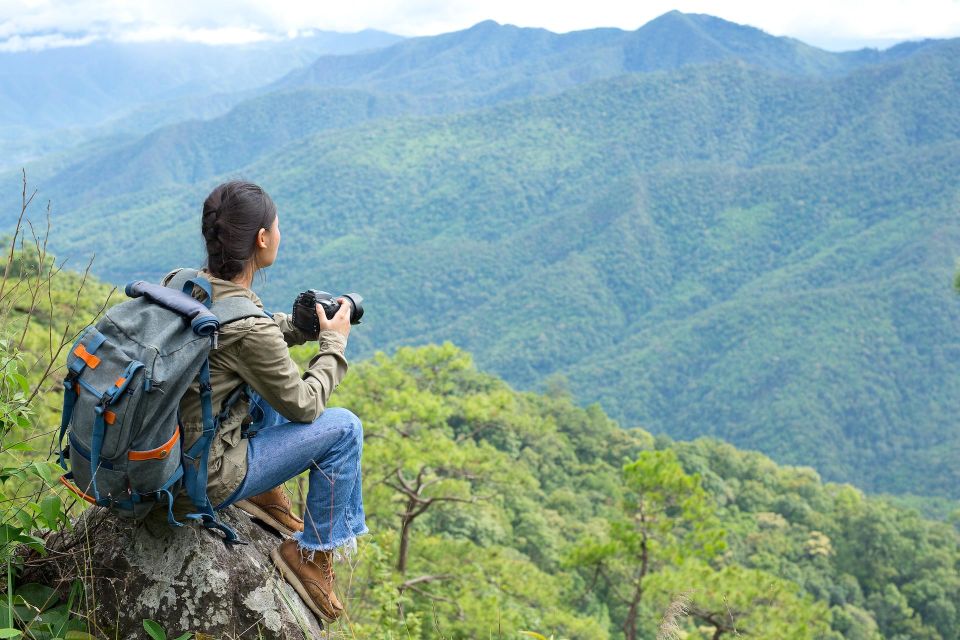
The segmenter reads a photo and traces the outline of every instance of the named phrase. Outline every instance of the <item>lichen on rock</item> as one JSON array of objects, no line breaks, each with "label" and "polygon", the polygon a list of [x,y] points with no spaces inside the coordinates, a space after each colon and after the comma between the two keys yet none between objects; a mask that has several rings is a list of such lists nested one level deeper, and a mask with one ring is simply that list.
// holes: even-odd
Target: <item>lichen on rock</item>
[{"label": "lichen on rock", "polygon": [[95,506],[81,514],[72,530],[49,536],[47,560],[35,566],[32,579],[56,586],[68,584],[78,577],[84,581],[90,620],[100,636],[133,640],[144,637],[143,619],[158,621],[172,639],[189,630],[198,637],[286,639],[326,637],[321,625],[293,589],[283,579],[270,560],[269,553],[282,539],[250,519],[245,513],[230,507],[220,514],[247,544],[228,547],[219,535],[197,526],[170,527],[164,519],[151,517],[142,522],[122,520]]}]

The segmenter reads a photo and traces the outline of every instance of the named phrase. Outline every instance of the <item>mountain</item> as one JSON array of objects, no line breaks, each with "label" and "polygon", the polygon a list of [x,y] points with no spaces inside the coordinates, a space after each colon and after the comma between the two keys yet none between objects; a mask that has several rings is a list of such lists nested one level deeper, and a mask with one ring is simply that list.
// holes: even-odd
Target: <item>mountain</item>
[{"label": "mountain", "polygon": [[883,52],[869,50],[834,54],[789,38],[771,36],[756,28],[732,23],[712,16],[671,11],[632,32],[615,29],[599,29],[557,34],[542,29],[522,28],[485,21],[467,30],[433,37],[413,38],[380,50],[354,56],[323,56],[311,65],[291,72],[268,88],[285,88],[305,86],[364,88],[374,91],[427,95],[456,92],[463,103],[481,107],[505,99],[556,92],[583,83],[627,73],[677,69],[685,65],[714,63],[731,60],[787,74],[821,77],[841,75],[861,66],[885,62],[919,52],[936,42],[919,43]]},{"label": "mountain", "polygon": [[139,107],[162,101],[251,89],[271,81],[323,54],[346,54],[396,43],[401,38],[383,32],[366,31],[355,34],[324,32],[297,38],[240,45],[210,45],[184,42],[126,43],[99,41],[85,45],[30,51],[0,53],[0,107],[4,114],[4,126],[21,126],[33,128],[95,125]]},{"label": "mountain", "polygon": [[4,114],[0,127],[0,144],[4,166],[63,148],[66,142],[81,141],[119,131],[142,134],[159,125],[194,117],[211,117],[222,112],[249,95],[249,91],[325,54],[344,54],[386,46],[400,41],[401,37],[370,30],[352,34],[321,32],[296,38],[239,45],[210,45],[184,42],[128,43],[97,41],[87,45],[18,52],[0,52],[0,111]]},{"label": "mountain", "polygon": [[[42,186],[54,202],[63,254],[99,253],[98,271],[115,282],[158,276],[175,264],[200,261],[199,210],[203,197],[222,178],[243,175],[264,185],[279,205],[285,246],[261,293],[272,309],[287,309],[297,291],[309,286],[364,294],[370,310],[350,341],[352,358],[403,345],[454,340],[474,352],[481,366],[524,388],[534,388],[563,375],[580,401],[597,401],[622,423],[685,438],[709,433],[790,463],[814,464],[828,479],[850,481],[872,490],[957,496],[960,390],[952,367],[960,328],[949,283],[960,232],[956,222],[957,184],[952,177],[960,163],[960,120],[954,107],[960,91],[960,40],[907,46],[848,72],[784,73],[787,62],[762,68],[739,58],[600,79],[551,95],[520,98],[482,109],[428,116],[419,110],[425,95],[304,82],[244,103],[221,120],[178,125],[122,148],[78,161]],[[486,23],[458,35],[462,47],[522,32]],[[375,57],[412,51],[407,43],[338,62],[358,69]],[[458,100],[460,79],[438,78],[438,96]],[[443,46],[420,62],[424,68],[446,68]],[[409,57],[393,69],[416,86],[415,66]]]},{"label": "mountain", "polygon": [[[778,73],[808,77],[830,77],[861,67],[906,58],[944,45],[937,41],[908,43],[884,52],[867,50],[837,54],[820,50],[791,39],[774,37],[752,27],[734,24],[711,16],[672,11],[631,32],[614,29],[599,29],[561,34],[486,21],[464,31],[407,40],[377,50],[351,55],[327,55],[260,89],[200,99],[180,105],[211,116],[205,119],[171,123],[143,137],[117,139],[115,131],[128,129],[120,123],[97,147],[57,162],[47,161],[38,173],[44,178],[57,174],[53,182],[63,186],[72,200],[142,189],[145,183],[197,183],[211,176],[238,170],[254,159],[310,134],[405,114],[433,115],[458,112],[557,92],[624,73],[679,69],[685,65],[734,61]],[[147,120],[176,119],[177,110],[164,114],[162,104],[149,110]],[[125,120],[133,130],[145,127],[132,115]],[[222,149],[227,142],[233,147],[228,154]]]}]

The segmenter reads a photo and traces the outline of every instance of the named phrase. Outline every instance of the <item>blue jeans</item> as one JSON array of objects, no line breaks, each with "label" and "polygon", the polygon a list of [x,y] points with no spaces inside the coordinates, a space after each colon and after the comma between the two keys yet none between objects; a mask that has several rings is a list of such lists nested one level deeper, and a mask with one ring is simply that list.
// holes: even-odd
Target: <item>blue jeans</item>
[{"label": "blue jeans", "polygon": [[356,550],[356,536],[367,534],[361,489],[362,424],[358,417],[344,408],[327,408],[313,423],[298,423],[287,421],[254,392],[250,402],[256,435],[248,440],[247,472],[241,484],[227,500],[215,508],[221,509],[240,500],[266,492],[310,469],[309,486],[304,515],[304,532],[294,534],[301,549],[332,551],[344,556]]}]

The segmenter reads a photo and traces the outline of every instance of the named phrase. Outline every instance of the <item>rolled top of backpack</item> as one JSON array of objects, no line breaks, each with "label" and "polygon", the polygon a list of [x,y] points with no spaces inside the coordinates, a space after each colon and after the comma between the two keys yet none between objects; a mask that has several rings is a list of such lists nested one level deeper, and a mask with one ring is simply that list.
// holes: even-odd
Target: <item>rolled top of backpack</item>
[{"label": "rolled top of backpack", "polygon": [[199,336],[210,336],[219,330],[219,320],[204,304],[198,301],[191,296],[171,288],[139,280],[128,283],[125,288],[125,294],[132,298],[143,297],[180,315],[190,321],[194,333]]}]

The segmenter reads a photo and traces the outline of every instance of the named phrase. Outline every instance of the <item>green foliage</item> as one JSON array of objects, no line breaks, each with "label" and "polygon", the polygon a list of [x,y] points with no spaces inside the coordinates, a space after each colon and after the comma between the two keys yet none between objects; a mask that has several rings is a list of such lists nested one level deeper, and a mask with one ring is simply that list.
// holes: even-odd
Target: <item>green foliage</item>
[{"label": "green foliage", "polygon": [[691,558],[711,559],[725,548],[725,535],[714,513],[714,506],[701,486],[699,476],[686,474],[672,450],[642,451],[635,461],[624,467],[625,494],[623,500],[623,510],[610,520],[608,533],[598,540],[584,539],[571,553],[570,564],[584,568],[602,579],[606,590],[604,599],[611,603],[614,619],[619,620],[627,639],[637,638],[638,625],[650,576],[666,567],[682,564]]},{"label": "green foliage", "polygon": [[[152,640],[167,640],[166,632],[162,626],[155,621],[147,619],[143,621],[143,627]],[[193,633],[185,633],[172,640],[188,640],[192,637]]]},{"label": "green foliage", "polygon": [[[552,395],[517,392],[495,377],[477,371],[469,354],[449,344],[402,349],[355,363],[333,400],[364,419],[364,498],[371,535],[361,539],[359,555],[350,567],[344,597],[356,636],[376,638],[505,637],[522,631],[569,639],[622,639],[646,536],[649,563],[636,613],[638,637],[651,637],[671,619],[688,638],[736,635],[778,638],[876,639],[901,634],[955,640],[960,626],[955,605],[960,599],[960,534],[947,523],[925,520],[916,512],[881,499],[868,498],[850,485],[824,484],[811,468],[779,467],[767,457],[707,438],[684,444],[621,428],[596,407],[579,408],[559,384]],[[395,469],[404,469],[408,483],[424,465],[438,482],[424,489],[424,496],[465,498],[431,505],[411,528],[406,571],[396,569],[405,496],[397,487]],[[468,477],[435,475],[446,469],[466,470]],[[309,359],[309,349],[299,349],[298,358]]]},{"label": "green foliage", "polygon": [[760,570],[753,570],[734,565],[717,570],[700,561],[688,561],[676,567],[652,576],[650,582],[656,608],[667,612],[659,624],[660,628],[689,629],[691,638],[716,638],[718,631],[726,634],[790,640],[812,640],[827,637],[831,629],[831,616],[826,602],[817,602],[798,585]]},{"label": "green foliage", "polygon": [[[960,598],[960,536],[950,525],[924,520],[916,512],[866,497],[850,486],[823,484],[811,469],[779,467],[761,454],[743,452],[712,439],[679,444],[638,430],[623,430],[596,406],[579,408],[561,383],[553,384],[551,395],[516,392],[500,379],[478,371],[470,354],[450,344],[408,348],[355,363],[333,399],[364,417],[364,497],[371,535],[361,538],[358,556],[338,574],[350,616],[343,632],[381,639],[504,637],[530,631],[565,639],[621,639],[626,606],[594,571],[601,557],[610,571],[628,571],[631,559],[623,550],[639,545],[634,518],[640,509],[656,515],[646,526],[656,557],[636,617],[643,637],[657,633],[678,594],[689,594],[684,614],[675,616],[678,629],[707,637],[732,619],[738,630],[771,629],[780,637],[876,638],[902,636],[956,640],[958,621],[955,604]],[[409,484],[423,471],[423,497],[437,499],[410,527],[407,568],[397,569],[402,513],[408,496],[398,488],[397,469]],[[35,521],[27,531],[65,524],[60,500],[51,494],[22,503]],[[50,601],[50,623],[59,624],[75,604]],[[41,480],[45,474],[31,463],[21,471]],[[309,359],[309,348],[300,348],[295,356]],[[23,594],[23,585],[7,593]]]},{"label": "green foliage", "polygon": [[82,584],[77,580],[71,586],[57,585],[60,591],[40,584],[16,584],[28,551],[40,557],[46,555],[45,534],[71,526],[69,507],[62,500],[63,489],[57,481],[63,470],[47,459],[47,451],[53,448],[51,423],[59,424],[61,357],[85,321],[94,319],[109,298],[110,289],[100,284],[88,282],[86,276],[64,270],[47,251],[47,235],[39,236],[26,216],[33,195],[28,198],[25,176],[20,215],[12,236],[5,239],[4,261],[0,264],[0,506],[0,567],[5,568],[5,605],[0,610],[0,633],[5,637],[23,637],[32,640],[53,640],[63,638],[86,639],[87,621],[76,616],[84,597]]},{"label": "green foliage", "polygon": [[[214,122],[184,124],[122,148],[79,160],[50,180],[55,195],[73,205],[66,252],[84,251],[105,223],[123,251],[100,263],[100,273],[118,283],[147,273],[157,277],[178,263],[201,261],[198,229],[194,214],[209,189],[225,175],[249,175],[271,192],[280,208],[286,248],[270,273],[269,307],[283,310],[306,285],[361,292],[375,303],[350,342],[353,355],[368,358],[375,350],[451,340],[472,352],[481,366],[523,389],[539,388],[552,374],[564,375],[579,402],[598,402],[621,423],[685,439],[711,434],[793,464],[814,463],[826,479],[854,481],[871,490],[960,497],[956,456],[960,389],[950,365],[960,319],[949,285],[959,236],[955,220],[960,123],[956,108],[960,59],[953,41],[893,53],[839,79],[782,72],[817,67],[829,76],[861,63],[829,62],[795,47],[781,54],[735,29],[717,31],[749,46],[751,65],[727,60],[719,40],[701,37],[718,26],[674,15],[663,32],[693,37],[712,64],[674,67],[665,48],[661,60],[594,33],[561,54],[544,38],[526,59],[471,82],[471,65],[503,59],[524,36],[487,26],[448,40],[408,43],[443,57],[378,53],[333,62],[335,86],[302,85],[260,97]],[[590,68],[583,77],[603,80],[571,88],[561,82],[589,51],[605,60],[628,50],[662,72],[624,74]],[[509,98],[497,107],[455,112]],[[213,152],[226,139],[235,153]],[[347,82],[350,68],[365,79]],[[447,115],[392,117],[409,112]],[[490,61],[466,52],[489,51]]]}]

